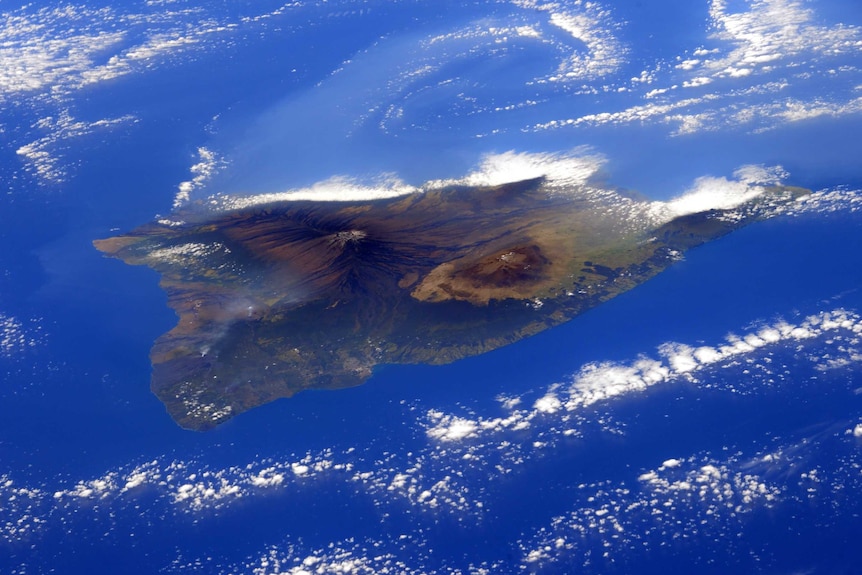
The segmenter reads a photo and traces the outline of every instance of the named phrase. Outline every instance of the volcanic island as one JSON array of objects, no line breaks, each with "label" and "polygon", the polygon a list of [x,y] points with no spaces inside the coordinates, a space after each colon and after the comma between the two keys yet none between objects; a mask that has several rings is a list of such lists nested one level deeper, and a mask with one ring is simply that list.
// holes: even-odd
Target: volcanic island
[{"label": "volcanic island", "polygon": [[600,187],[552,185],[541,177],[497,186],[441,185],[398,197],[366,201],[284,200],[227,209],[192,204],[123,235],[93,242],[99,251],[133,265],[145,265],[158,272],[170,306],[178,316],[178,324],[156,340],[151,351],[151,388],[177,423],[186,429],[207,430],[255,407],[309,389],[334,389],[363,384],[380,364],[440,364],[491,351],[560,324],[645,281],[677,261],[684,251],[776,213],[807,190],[772,185],[735,206],[677,215],[665,205]]}]

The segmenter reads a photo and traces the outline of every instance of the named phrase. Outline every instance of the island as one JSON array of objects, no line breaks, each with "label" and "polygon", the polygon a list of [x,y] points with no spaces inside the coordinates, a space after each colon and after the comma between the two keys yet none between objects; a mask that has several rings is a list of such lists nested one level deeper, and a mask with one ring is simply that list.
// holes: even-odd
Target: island
[{"label": "island", "polygon": [[684,251],[769,215],[806,191],[777,185],[735,207],[676,215],[667,205],[596,186],[559,187],[539,178],[484,188],[449,184],[389,199],[365,201],[279,201],[226,210],[193,204],[128,233],[94,242],[96,249],[130,264],[148,266],[157,272],[179,323],[153,343],[151,387],[180,427],[207,430],[257,406],[310,389],[334,389],[363,384],[381,364],[442,364],[494,350],[562,323],[647,280],[680,259]]}]

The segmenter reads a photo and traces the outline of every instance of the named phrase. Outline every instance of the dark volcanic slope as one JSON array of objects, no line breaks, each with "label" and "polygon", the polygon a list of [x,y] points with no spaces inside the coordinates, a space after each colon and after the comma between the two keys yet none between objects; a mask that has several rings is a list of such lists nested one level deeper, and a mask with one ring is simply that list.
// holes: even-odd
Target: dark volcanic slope
[{"label": "dark volcanic slope", "polygon": [[685,250],[766,215],[776,203],[790,200],[800,192],[779,188],[731,212],[712,211],[672,219],[656,213],[656,205],[632,200],[605,190],[549,188],[539,179],[490,188],[442,188],[384,201],[360,202],[283,202],[227,213],[178,213],[183,222],[151,223],[122,236],[95,242],[97,249],[131,264],[150,266],[161,274],[161,283],[180,319],[176,327],[156,340],[151,355],[153,365],[152,388],[179,424],[190,429],[208,429],[252,407],[311,388],[336,388],[362,384],[379,363],[441,363],[492,350],[565,321],[660,272]]}]

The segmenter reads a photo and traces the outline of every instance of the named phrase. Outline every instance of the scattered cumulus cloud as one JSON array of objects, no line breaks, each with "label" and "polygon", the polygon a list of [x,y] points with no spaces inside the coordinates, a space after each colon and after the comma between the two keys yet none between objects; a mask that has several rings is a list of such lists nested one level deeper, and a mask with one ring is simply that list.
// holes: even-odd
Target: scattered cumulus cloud
[{"label": "scattered cumulus cloud", "polygon": [[181,207],[190,200],[192,192],[206,184],[217,172],[225,166],[225,161],[215,152],[205,147],[199,147],[197,153],[199,161],[191,166],[190,171],[193,177],[189,180],[181,182],[178,186],[178,191],[175,197],[173,206],[175,209]]},{"label": "scattered cumulus cloud", "polygon": [[211,244],[193,243],[179,244],[149,252],[148,258],[157,262],[162,261],[172,265],[179,265],[190,264],[218,253],[230,254],[230,249],[217,241]]},{"label": "scattered cumulus cloud", "polygon": [[133,124],[138,121],[135,116],[129,115],[92,121],[75,120],[68,109],[63,109],[55,116],[46,116],[31,126],[44,135],[36,140],[21,146],[16,151],[17,155],[25,160],[28,170],[38,177],[42,182],[55,184],[63,182],[69,176],[69,168],[63,156],[64,151],[74,145],[74,140],[87,136],[101,130],[112,129]]},{"label": "scattered cumulus cloud", "polygon": [[[339,446],[313,452],[264,457],[222,468],[200,459],[157,458],[112,469],[94,478],[59,477],[35,486],[10,475],[0,475],[0,540],[10,545],[38,541],[42,531],[110,515],[112,525],[129,512],[133,521],[141,500],[147,500],[148,515],[141,522],[188,521],[200,524],[242,508],[243,502],[275,497],[305,502],[335,490],[371,504],[385,527],[390,516],[410,510],[411,522],[421,526],[447,520],[470,529],[483,525],[499,502],[491,486],[504,477],[527,474],[542,461],[567,452],[568,441],[626,434],[626,424],[615,419],[610,409],[619,399],[640,397],[653,387],[677,382],[741,394],[758,394],[772,386],[801,384],[778,380],[786,361],[822,363],[855,354],[862,345],[862,319],[854,312],[835,308],[792,321],[776,320],[731,335],[719,344],[665,342],[654,355],[644,354],[629,362],[593,362],[576,371],[568,383],[558,383],[523,396],[498,396],[492,403],[505,413],[499,417],[478,416],[437,407],[428,410],[403,403],[405,423],[416,432],[416,441],[405,447]],[[754,452],[668,453],[610,480],[598,479],[575,483],[560,502],[562,510],[545,525],[528,525],[511,544],[524,569],[541,570],[588,561],[593,548],[613,556],[633,548],[652,549],[674,532],[711,540],[747,530],[750,518],[769,508],[808,504],[830,497],[835,484],[858,485],[860,423],[854,418],[832,434],[806,438],[798,445],[785,442]],[[296,540],[269,544],[240,564],[211,566],[210,573],[293,573],[455,573],[431,567],[414,551],[433,542],[421,528],[391,533],[391,540],[343,540],[313,547]],[[470,565],[468,573],[499,572],[511,564],[502,558]],[[845,458],[828,470],[814,464],[811,459],[827,453]],[[742,176],[758,182],[776,176],[772,171],[750,168]],[[728,378],[726,370],[741,370],[753,375]],[[177,558],[176,572],[189,567],[188,558]],[[772,370],[773,357],[785,356]],[[829,450],[817,447],[829,441]]]},{"label": "scattered cumulus cloud", "polygon": [[418,575],[422,572],[397,559],[393,554],[374,552],[375,543],[379,546],[380,542],[369,542],[365,545],[346,542],[326,548],[303,550],[300,546],[289,543],[273,546],[257,558],[242,566],[242,570],[253,575],[308,575],[319,574],[324,575],[348,573],[356,575],[380,575],[385,574]]},{"label": "scattered cumulus cloud", "polygon": [[715,365],[725,364],[754,353],[761,349],[830,337],[832,342],[845,341],[851,344],[842,350],[841,357],[851,359],[860,355],[857,346],[862,335],[862,319],[854,312],[838,309],[810,316],[796,324],[781,320],[740,336],[731,333],[723,344],[694,346],[672,342],[663,343],[658,349],[658,357],[642,356],[628,363],[604,362],[587,364],[578,371],[567,386],[554,385],[528,408],[517,405],[505,415],[491,418],[472,418],[431,409],[427,415],[427,436],[439,442],[456,442],[532,428],[538,422],[547,423],[549,417],[565,424],[573,413],[620,397],[644,392],[656,386],[678,381],[697,383],[698,374]]},{"label": "scattered cumulus cloud", "polygon": [[[747,0],[732,4],[719,0],[709,2],[709,21],[703,32],[703,43],[680,54],[676,61],[655,61],[632,75],[630,58],[639,48],[624,41],[626,26],[604,2],[511,0],[508,13],[491,12],[448,31],[409,42],[395,40],[399,58],[388,58],[386,40],[366,50],[369,58],[379,50],[387,65],[374,68],[381,81],[355,97],[368,99],[357,110],[356,125],[373,124],[384,134],[396,137],[403,131],[450,129],[452,122],[485,117],[488,121],[463,129],[475,131],[475,137],[491,137],[520,127],[523,132],[616,125],[666,124],[675,136],[731,128],[756,132],[819,118],[838,118],[862,112],[858,90],[862,73],[853,63],[862,51],[862,29],[857,25],[823,22],[815,7],[796,0]],[[60,182],[69,175],[63,152],[69,141],[94,131],[139,121],[132,113],[98,119],[78,119],[73,101],[86,89],[123,77],[149,74],[182,62],[192,51],[211,51],[242,39],[240,32],[306,5],[295,1],[257,14],[227,16],[184,2],[151,2],[129,7],[90,8],[74,5],[40,9],[26,6],[0,14],[0,52],[6,65],[0,73],[0,100],[28,101],[47,112],[16,149],[32,173],[45,182]],[[540,46],[536,67],[516,75],[498,74],[481,82],[471,80],[471,61],[507,60]],[[191,190],[201,187],[220,162],[213,150],[203,147],[190,179],[179,184],[177,204],[185,202]],[[333,72],[337,76],[368,58],[360,54]],[[601,103],[581,106],[581,97],[606,94]],[[362,16],[367,10],[353,7],[338,14],[344,18]],[[571,102],[571,115],[559,117],[559,102]],[[425,108],[429,102],[445,108],[442,114]],[[397,192],[373,185],[384,196]],[[443,126],[437,118],[450,118]],[[817,87],[834,86],[827,92]]]},{"label": "scattered cumulus cloud", "polygon": [[27,94],[65,101],[81,89],[135,72],[145,71],[162,59],[174,56],[185,49],[202,43],[206,37],[226,32],[238,26],[233,22],[219,22],[197,8],[170,9],[157,11],[145,10],[140,6],[91,8],[81,5],[67,4],[62,6],[38,8],[28,5],[0,15],[0,55],[5,63],[0,75],[0,101]]},{"label": "scattered cumulus cloud", "polygon": [[[741,128],[756,132],[768,130],[785,124],[822,117],[840,117],[860,114],[862,106],[851,85],[857,85],[862,73],[855,64],[862,53],[862,26],[822,23],[816,9],[796,0],[746,0],[735,4],[732,10],[725,0],[714,0],[710,3],[708,28],[705,32],[705,45],[679,56],[672,68],[660,67],[652,74],[643,73],[651,80],[647,84],[633,81],[632,90],[638,85],[650,85],[640,95],[646,102],[578,115],[535,123],[524,131],[636,123],[669,124],[676,136],[698,132]],[[833,86],[825,97],[823,86]]]},{"label": "scattered cumulus cloud", "polygon": [[[43,116],[21,137],[34,139],[19,141],[17,152],[31,173],[42,183],[63,183],[72,167],[65,158],[64,151],[73,145],[70,141],[103,129],[136,122],[137,118],[131,113],[93,120],[76,119],[75,101],[87,90],[127,76],[146,74],[181,62],[181,58],[196,50],[204,51],[221,47],[240,26],[255,24],[213,14],[184,2],[161,2],[97,8],[72,4],[39,8],[29,4],[0,14],[0,103],[11,104]],[[261,13],[261,19],[272,17],[273,13]]]},{"label": "scattered cumulus cloud", "polygon": [[100,29],[98,22],[116,19],[116,13],[108,8],[94,10],[79,6],[66,5],[61,7],[34,9],[30,5],[11,12],[0,14],[0,56],[5,64],[0,72],[0,97],[4,102],[9,96],[28,92],[73,90],[85,83],[84,77],[92,72],[102,54],[119,46],[125,38],[125,32]]},{"label": "scattered cumulus cloud", "polygon": [[807,58],[823,56],[858,55],[862,50],[862,31],[858,26],[840,25],[829,26],[818,23],[816,12],[799,0],[749,0],[743,4],[746,10],[735,11],[729,10],[727,0],[712,0],[709,12],[710,17],[711,37],[726,44],[716,53],[708,55],[694,67],[710,71],[714,76],[743,76],[758,72],[768,72],[778,65],[797,66],[801,56]]},{"label": "scattered cumulus cloud", "polygon": [[0,358],[13,356],[31,348],[38,346],[43,336],[41,326],[39,320],[33,320],[26,324],[17,318],[0,312]]},{"label": "scattered cumulus cloud", "polygon": [[623,549],[637,546],[647,552],[666,543],[669,536],[667,525],[676,525],[673,537],[702,538],[709,540],[744,531],[747,517],[757,512],[777,505],[784,495],[783,490],[755,473],[739,470],[751,464],[736,457],[721,461],[709,456],[691,456],[684,459],[670,459],[653,469],[641,473],[636,480],[616,483],[608,481],[578,485],[578,505],[568,513],[554,517],[547,526],[519,542],[523,567],[540,572],[555,572],[570,565],[590,566],[590,556],[598,549],[601,556],[610,561]]},{"label": "scattered cumulus cloud", "polygon": [[530,0],[522,0],[515,3],[530,9],[549,12],[549,23],[559,28],[576,40],[582,42],[586,50],[576,50],[561,63],[556,74],[550,77],[550,81],[594,80],[615,73],[625,63],[628,51],[624,44],[617,37],[618,24],[614,21],[609,10],[596,2],[576,2],[569,5],[554,3],[543,3]]}]

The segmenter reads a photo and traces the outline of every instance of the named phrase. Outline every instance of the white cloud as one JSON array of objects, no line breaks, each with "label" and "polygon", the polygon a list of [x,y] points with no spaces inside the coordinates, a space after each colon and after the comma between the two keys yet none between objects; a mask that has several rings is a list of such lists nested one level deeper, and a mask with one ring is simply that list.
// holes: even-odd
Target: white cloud
[{"label": "white cloud", "polygon": [[722,49],[712,57],[704,59],[703,67],[718,76],[728,75],[732,76],[747,75],[754,71],[769,70],[780,62],[796,65],[801,54],[805,58],[824,55],[832,57],[843,54],[858,54],[862,46],[862,33],[858,27],[845,25],[827,26],[816,23],[813,10],[806,8],[800,0],[747,0],[744,5],[749,9],[736,12],[728,11],[727,0],[711,0],[710,16],[714,39],[726,42],[730,49]]},{"label": "white cloud", "polygon": [[785,207],[783,213],[790,215],[796,215],[808,213],[818,213],[822,214],[839,212],[844,213],[856,213],[862,210],[862,191],[843,188],[825,190],[799,198],[794,204]]},{"label": "white cloud", "polygon": [[38,8],[28,5],[0,14],[0,103],[15,99],[15,103],[50,114],[33,127],[41,136],[30,142],[24,140],[15,143],[18,154],[27,164],[29,170],[43,182],[58,183],[66,179],[70,167],[65,162],[64,151],[68,141],[100,129],[136,121],[130,114],[93,121],[74,120],[74,101],[83,90],[131,74],[146,73],[174,62],[176,57],[192,50],[206,50],[219,46],[222,39],[239,27],[240,23],[212,16],[200,8],[165,8],[155,11],[142,6],[128,5],[100,8],[67,4],[62,6]]},{"label": "white cloud", "polygon": [[783,110],[779,108],[774,115],[789,122],[802,121],[820,117],[831,117],[835,118],[851,114],[857,114],[862,112],[862,98],[856,98],[846,102],[829,102],[817,99],[811,101],[789,100],[783,102]]},{"label": "white cloud", "polygon": [[[810,316],[796,326],[782,320],[741,337],[730,335],[724,344],[710,347],[704,346],[695,349],[690,346],[673,342],[666,343],[659,347],[659,352],[665,361],[657,363],[645,364],[645,358],[630,364],[588,364],[576,375],[570,389],[570,398],[567,404],[567,409],[577,409],[619,395],[643,390],[653,385],[666,382],[697,372],[705,366],[751,353],[757,348],[782,342],[817,338],[834,332],[855,334],[862,333],[862,320],[854,313],[839,309]],[[644,377],[646,373],[654,374],[653,378]]]},{"label": "white cloud", "polygon": [[31,539],[40,532],[45,525],[46,521],[43,517],[44,509],[49,498],[47,493],[40,489],[19,484],[8,475],[0,474],[0,543],[9,544],[14,544]]},{"label": "white cloud", "polygon": [[[282,201],[364,201],[393,198],[453,186],[490,186],[541,178],[544,189],[548,194],[564,194],[582,203],[585,209],[592,210],[595,225],[600,225],[605,233],[614,233],[623,236],[646,232],[682,215],[717,210],[723,211],[721,217],[738,219],[757,214],[760,218],[790,211],[788,194],[775,193],[755,203],[751,201],[766,194],[768,187],[780,184],[789,175],[779,166],[746,165],[736,170],[732,177],[703,177],[696,180],[690,189],[668,201],[643,201],[591,183],[605,163],[604,157],[587,148],[577,148],[565,153],[532,153],[511,151],[484,156],[476,168],[463,177],[429,181],[419,186],[408,185],[395,175],[386,174],[365,182],[341,176],[333,177],[304,188],[246,196],[234,195],[212,195],[202,204],[206,209],[217,211],[239,210]],[[178,221],[162,218],[159,222],[169,226],[180,225]],[[540,306],[543,302],[535,301],[531,305]],[[176,214],[180,218],[183,213],[181,208]],[[165,256],[175,255],[170,250]]]},{"label": "white cloud", "polygon": [[559,73],[553,80],[580,80],[601,78],[617,71],[623,62],[627,51],[616,37],[610,24],[610,17],[607,11],[599,9],[597,3],[590,3],[587,11],[583,13],[551,12],[550,23],[565,31],[575,39],[583,42],[587,49],[587,55],[576,53],[572,55],[560,66]]},{"label": "white cloud", "polygon": [[235,210],[282,201],[303,201],[307,200],[318,201],[365,201],[392,198],[419,192],[420,188],[405,183],[397,177],[390,175],[383,175],[368,183],[361,182],[357,179],[344,176],[335,176],[316,183],[309,187],[288,190],[283,192],[275,192],[244,196],[215,195],[208,198],[208,207],[217,210]]},{"label": "white cloud", "polygon": [[534,131],[572,127],[576,127],[580,125],[596,126],[612,124],[646,123],[656,121],[668,121],[673,119],[671,112],[682,109],[690,108],[719,98],[711,93],[697,98],[691,98],[665,103],[653,103],[633,106],[616,112],[601,112],[563,120],[554,120],[533,125],[529,130]]},{"label": "white cloud", "polygon": [[685,70],[692,70],[701,63],[701,59],[688,59],[682,61],[674,67],[678,69]]},{"label": "white cloud", "polygon": [[549,393],[534,402],[534,409],[539,412],[544,413],[555,413],[561,409],[563,405],[556,395]]},{"label": "white cloud", "polygon": [[[799,361],[823,362],[853,351],[862,336],[862,319],[855,313],[836,308],[793,321],[775,320],[713,345],[669,343],[661,347],[657,358],[644,356],[622,363],[598,362],[585,365],[568,384],[552,384],[531,402],[500,395],[493,404],[504,412],[499,418],[412,409],[408,424],[425,429],[427,441],[410,442],[405,451],[387,445],[382,453],[370,446],[325,449],[319,452],[278,457],[258,457],[248,463],[227,467],[212,466],[203,459],[175,460],[158,459],[111,470],[94,479],[58,478],[34,489],[0,475],[0,540],[16,543],[28,541],[44,527],[74,528],[76,521],[91,522],[97,509],[119,518],[145,501],[198,523],[256,497],[316,497],[329,488],[370,500],[384,518],[408,508],[414,519],[420,512],[430,521],[480,522],[496,491],[486,487],[501,477],[527,471],[538,458],[554,457],[561,439],[578,435],[579,426],[601,425],[601,431],[614,432],[612,418],[600,409],[584,409],[617,397],[630,396],[680,378],[693,386],[710,366],[721,368],[738,364],[766,367],[779,345]],[[832,478],[810,466],[799,476],[794,459],[821,451],[807,439],[799,446],[780,448],[748,458],[731,451],[689,455],[658,451],[653,465],[592,483],[572,484],[568,500],[573,508],[515,542],[523,552],[524,562],[533,565],[565,561],[597,541],[608,554],[661,541],[670,530],[708,539],[737,534],[751,512],[796,501],[784,495],[798,477],[806,497],[829,496],[833,483],[855,488],[859,466],[851,459],[843,460]],[[282,573],[322,572],[338,568],[353,573],[379,572],[428,573],[427,566],[402,563],[415,557],[416,534],[386,533],[405,545],[397,557],[387,553],[393,548],[374,542],[343,547],[336,543],[320,549],[277,546],[223,572]],[[506,572],[503,566],[479,565],[469,573]],[[732,377],[722,379],[725,390],[735,391],[745,384]],[[862,435],[856,422],[844,426],[848,435]],[[842,440],[853,452],[858,453],[855,442]],[[817,434],[821,439],[832,440],[835,434]],[[834,449],[821,450],[834,458]],[[710,387],[720,384],[704,378]]]},{"label": "white cloud", "polygon": [[55,184],[63,182],[68,176],[68,167],[64,161],[64,148],[69,146],[68,141],[75,138],[82,138],[99,130],[114,129],[137,122],[137,118],[131,115],[90,121],[75,120],[69,109],[64,108],[54,116],[48,116],[39,120],[33,127],[46,134],[42,137],[19,147],[15,152],[26,162],[28,167],[42,182]]},{"label": "white cloud", "polygon": [[[511,412],[506,416],[473,418],[448,414],[438,410],[429,410],[426,434],[430,439],[446,443],[477,439],[485,436],[529,429],[534,426],[537,420],[549,418],[561,420],[587,407],[624,396],[645,391],[655,386],[681,379],[696,381],[697,373],[710,366],[730,362],[750,354],[760,348],[828,337],[832,343],[843,341],[844,337],[855,338],[862,334],[862,317],[841,308],[808,316],[796,325],[780,319],[741,336],[730,334],[721,345],[695,347],[675,342],[664,343],[658,347],[659,360],[644,355],[629,363],[603,362],[585,364],[573,377],[567,389],[555,384],[528,409],[517,409],[515,404],[507,408]],[[845,354],[857,354],[854,348],[844,350]],[[822,363],[827,364],[834,357],[827,357]]]},{"label": "white cloud", "polygon": [[223,244],[218,242],[214,242],[210,244],[206,244],[194,242],[174,245],[169,247],[156,249],[148,252],[147,257],[155,266],[161,262],[165,262],[174,265],[190,265],[217,253],[230,253],[230,249]]},{"label": "white cloud", "polygon": [[181,182],[178,186],[178,191],[175,197],[173,207],[178,208],[189,202],[193,191],[201,187],[208,181],[221,169],[225,166],[226,162],[215,152],[205,147],[199,147],[197,151],[198,161],[189,168],[193,176],[191,180]]},{"label": "white cloud", "polygon": [[[671,135],[677,136],[699,132],[739,127],[751,129],[753,133],[760,133],[791,123],[820,118],[839,118],[862,113],[862,98],[856,97],[834,101],[817,98],[808,99],[790,98],[730,102],[759,92],[763,94],[773,94],[786,88],[787,83],[768,83],[743,91],[728,93],[710,93],[701,97],[657,102],[633,106],[616,112],[602,112],[561,120],[553,120],[531,126],[527,131],[539,131],[586,126],[662,123],[677,126]],[[666,89],[656,89],[644,94],[645,99],[652,99],[667,93]],[[726,101],[727,105],[716,105]]]},{"label": "white cloud", "polygon": [[39,93],[62,99],[85,86],[113,79],[137,70],[144,70],[153,63],[153,59],[164,57],[199,43],[203,37],[231,30],[236,24],[215,22],[192,9],[137,13],[132,10],[105,7],[97,9],[72,5],[35,9],[29,5],[0,15],[0,58],[4,63],[0,76],[0,101],[11,95],[25,93]]},{"label": "white cloud", "polygon": [[41,333],[42,329],[39,320],[32,320],[27,324],[15,317],[0,312],[0,358],[13,356],[26,350],[37,346],[42,338]]},{"label": "white cloud", "polygon": [[643,96],[647,99],[656,97],[666,93],[671,89],[669,88],[657,88],[649,91]]},{"label": "white cloud", "polygon": [[[765,188],[754,183],[751,178],[769,177],[770,173],[783,173],[780,167],[772,168],[767,168],[760,166],[747,166],[739,169],[734,175],[739,179],[731,180],[721,177],[701,177],[696,180],[693,187],[681,195],[663,204],[663,208],[678,216],[702,212],[714,209],[725,210],[735,208],[765,193]],[[771,184],[778,184],[777,180],[771,182]]]},{"label": "white cloud", "polygon": [[569,152],[561,153],[531,153],[510,151],[497,154],[489,154],[483,157],[478,169],[461,178],[430,181],[424,187],[437,188],[449,185],[484,186],[492,186],[538,178],[544,178],[548,184],[558,186],[582,186],[606,163],[603,157],[584,148],[577,148]]},{"label": "white cloud", "polygon": [[708,77],[703,76],[699,76],[689,80],[683,81],[683,88],[694,88],[704,86],[711,83],[712,79]]},{"label": "white cloud", "polygon": [[428,430],[428,436],[441,441],[458,441],[466,438],[475,437],[480,425],[476,422],[465,418],[444,416],[441,412],[431,411],[428,416],[433,420],[436,420],[437,424]]},{"label": "white cloud", "polygon": [[534,0],[512,0],[513,4],[525,9],[526,14],[541,12],[548,13],[547,23],[563,31],[573,39],[578,41],[581,45],[564,44],[560,46],[569,51],[560,63],[556,74],[548,78],[552,81],[593,80],[605,77],[617,71],[626,60],[628,49],[617,37],[619,26],[608,9],[598,2],[579,2],[569,3],[545,2]]},{"label": "white cloud", "polygon": [[423,570],[409,566],[390,553],[381,552],[378,548],[383,545],[381,541],[373,541],[364,546],[352,540],[329,544],[325,548],[303,549],[298,545],[287,543],[270,546],[257,557],[245,563],[220,572],[224,575],[228,573],[248,573],[252,575],[335,575],[339,574],[364,575],[378,575],[398,573],[400,575],[421,575]]},{"label": "white cloud", "polygon": [[67,5],[54,8],[42,8],[34,11],[30,6],[0,15],[0,59],[4,64],[0,72],[0,102],[10,95],[23,92],[42,91],[57,87],[64,87],[80,82],[83,74],[95,67],[97,58],[107,50],[115,49],[125,38],[125,33],[100,29],[96,24],[105,21],[116,20],[116,14],[109,8],[95,10]]},{"label": "white cloud", "polygon": [[[606,111],[541,122],[525,129],[529,131],[612,124],[663,123],[675,126],[674,135],[741,127],[758,132],[801,120],[823,117],[841,117],[862,112],[862,102],[847,84],[858,84],[860,70],[849,60],[862,53],[862,27],[844,24],[827,24],[820,21],[815,11],[797,0],[744,0],[736,4],[738,11],[730,11],[725,0],[713,0],[710,6],[710,48],[697,48],[688,55],[677,57],[674,67],[661,73],[659,66],[650,83],[665,83],[642,93],[643,99],[656,101],[620,109],[610,106]],[[699,98],[679,98],[677,88],[703,89],[710,91]],[[776,99],[778,92],[792,93],[791,97]]]},{"label": "white cloud", "polygon": [[789,173],[780,166],[746,165],[734,170],[734,176],[741,182],[748,185],[765,185],[772,186],[782,184],[785,179],[789,177]]},{"label": "white cloud", "polygon": [[624,555],[630,560],[630,550],[637,548],[649,553],[659,541],[664,546],[668,538],[686,540],[692,545],[710,541],[732,539],[744,528],[746,516],[759,510],[782,504],[783,488],[767,482],[762,476],[739,468],[751,467],[751,462],[732,457],[722,461],[710,456],[691,456],[684,459],[669,459],[656,468],[641,472],[634,484],[628,481],[603,481],[577,485],[575,506],[570,511],[553,517],[550,522],[519,542],[524,570],[556,572],[567,571],[571,565],[590,564],[597,548],[602,550],[602,560],[612,563]]},{"label": "white cloud", "polygon": [[[581,189],[605,162],[603,157],[585,148],[578,148],[572,151],[561,153],[530,153],[510,151],[497,154],[488,154],[483,157],[477,169],[463,177],[429,181],[417,187],[406,183],[394,174],[384,174],[365,181],[345,176],[335,176],[316,183],[308,187],[246,196],[232,195],[212,195],[207,200],[207,207],[216,210],[234,210],[283,201],[364,201],[393,198],[454,185],[473,186],[494,186],[538,178],[545,178],[545,184],[553,188],[568,189]],[[191,192],[196,186],[192,183],[182,185],[178,200],[180,206],[189,201],[189,196],[182,195],[184,191]]]},{"label": "white cloud", "polygon": [[[552,73],[545,75],[538,71],[533,81],[541,83],[552,82],[589,82],[609,77],[620,70],[627,58],[630,49],[619,39],[620,24],[614,19],[611,11],[598,2],[546,2],[534,0],[511,0],[512,4],[522,9],[509,20],[483,20],[450,32],[433,36],[423,43],[426,49],[432,47],[445,63],[462,56],[473,56],[484,48],[498,55],[501,47],[517,39],[538,42],[553,49]],[[420,70],[423,74],[441,69],[439,62],[432,66],[409,66],[407,70]],[[416,76],[405,73],[401,78],[415,80]],[[464,42],[473,42],[468,49]],[[540,65],[537,70],[544,70]]]}]

